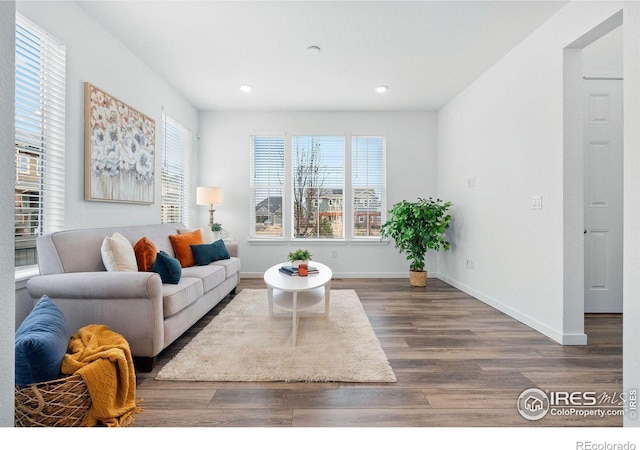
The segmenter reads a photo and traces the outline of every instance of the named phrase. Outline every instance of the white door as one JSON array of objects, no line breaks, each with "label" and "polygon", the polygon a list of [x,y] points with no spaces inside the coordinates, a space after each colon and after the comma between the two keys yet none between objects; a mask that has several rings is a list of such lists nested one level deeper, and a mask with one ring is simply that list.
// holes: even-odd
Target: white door
[{"label": "white door", "polygon": [[585,312],[621,313],[623,306],[622,294],[623,236],[623,120],[622,91],[624,83],[620,80],[584,80],[585,92],[585,222]]}]

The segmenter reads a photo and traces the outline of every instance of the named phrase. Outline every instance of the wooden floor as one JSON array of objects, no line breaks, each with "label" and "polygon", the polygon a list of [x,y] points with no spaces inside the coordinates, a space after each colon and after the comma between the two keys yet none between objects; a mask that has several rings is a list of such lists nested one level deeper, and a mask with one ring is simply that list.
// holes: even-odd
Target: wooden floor
[{"label": "wooden floor", "polygon": [[[136,417],[134,427],[496,427],[566,426],[617,427],[622,425],[622,416],[586,417],[547,415],[539,421],[530,421],[523,418],[516,409],[517,398],[524,389],[535,388],[551,391],[592,391],[611,394],[622,392],[622,315],[589,315],[584,319],[589,341],[588,346],[562,346],[515,320],[437,279],[429,279],[427,288],[411,288],[406,279],[337,279],[332,282],[332,289],[355,289],[398,380],[389,384],[352,383],[196,382],[155,381],[153,376],[232,299],[226,299],[159,356],[154,372],[137,374],[137,394],[145,411]],[[265,287],[261,279],[241,280],[238,290]]]}]

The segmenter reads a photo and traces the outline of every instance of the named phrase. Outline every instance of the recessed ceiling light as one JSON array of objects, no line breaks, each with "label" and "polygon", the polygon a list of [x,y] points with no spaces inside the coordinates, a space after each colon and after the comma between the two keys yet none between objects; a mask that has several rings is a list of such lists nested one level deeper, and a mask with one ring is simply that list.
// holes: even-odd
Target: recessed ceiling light
[{"label": "recessed ceiling light", "polygon": [[240,86],[240,90],[243,92],[247,93],[252,91],[252,87],[250,85],[244,84]]},{"label": "recessed ceiling light", "polygon": [[388,88],[387,86],[383,85],[376,87],[375,90],[378,93],[383,93],[387,92]]},{"label": "recessed ceiling light", "polygon": [[320,53],[321,49],[319,46],[315,45],[311,45],[307,47],[307,50],[312,53]]}]

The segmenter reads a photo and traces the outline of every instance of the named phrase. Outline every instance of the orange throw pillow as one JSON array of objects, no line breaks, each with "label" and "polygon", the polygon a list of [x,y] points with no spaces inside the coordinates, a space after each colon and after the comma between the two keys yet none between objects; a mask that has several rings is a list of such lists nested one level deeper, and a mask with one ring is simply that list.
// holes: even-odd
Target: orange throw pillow
[{"label": "orange throw pillow", "polygon": [[195,265],[195,262],[192,251],[190,246],[193,245],[203,244],[203,238],[200,230],[198,229],[192,232],[183,234],[173,235],[169,235],[169,238],[175,253],[176,258],[180,261],[181,267],[190,267]]},{"label": "orange throw pillow", "polygon": [[156,258],[158,252],[156,247],[152,241],[148,237],[143,237],[135,244],[134,249],[135,254],[138,268],[139,271],[143,271],[147,272],[150,271]]}]

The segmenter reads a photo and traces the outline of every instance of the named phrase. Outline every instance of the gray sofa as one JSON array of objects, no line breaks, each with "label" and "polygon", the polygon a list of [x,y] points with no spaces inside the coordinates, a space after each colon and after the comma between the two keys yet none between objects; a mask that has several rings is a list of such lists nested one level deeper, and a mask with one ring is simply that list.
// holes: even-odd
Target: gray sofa
[{"label": "gray sofa", "polygon": [[175,254],[168,236],[178,234],[178,229],[184,229],[184,224],[158,224],[152,225],[73,230],[57,232],[40,237],[37,242],[40,275],[30,279],[27,284],[28,291],[35,303],[43,295],[48,295],[63,312],[73,332],[88,324],[103,324],[123,335],[129,343],[138,370],[146,372],[152,369],[157,355],[174,341],[230,293],[234,293],[240,278],[240,263],[236,243],[225,243],[232,258],[213,262],[208,265],[182,268],[182,276],[178,284],[163,284],[159,275],[153,272],[111,272],[106,270],[102,260],[101,247],[104,238],[118,232],[127,238],[133,245],[143,237],[149,238],[157,248],[171,255]]}]

